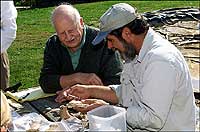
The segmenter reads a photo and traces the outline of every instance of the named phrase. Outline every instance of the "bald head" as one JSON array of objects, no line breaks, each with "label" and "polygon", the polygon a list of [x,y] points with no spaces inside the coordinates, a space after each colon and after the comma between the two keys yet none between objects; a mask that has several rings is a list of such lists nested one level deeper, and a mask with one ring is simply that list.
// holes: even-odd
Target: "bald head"
[{"label": "bald head", "polygon": [[55,8],[53,12],[52,13],[52,23],[56,32],[56,34],[58,37],[61,43],[65,45],[67,47],[73,52],[77,50],[81,43],[82,38],[83,34],[84,26],[83,19],[81,18],[79,13],[76,8],[75,8],[71,5],[64,4]]},{"label": "bald head", "polygon": [[66,19],[73,22],[74,23],[78,23],[80,19],[80,15],[77,9],[75,8],[71,5],[70,5],[65,4],[61,5],[57,7],[53,10],[51,20],[54,27],[55,25],[55,21],[57,20]]}]

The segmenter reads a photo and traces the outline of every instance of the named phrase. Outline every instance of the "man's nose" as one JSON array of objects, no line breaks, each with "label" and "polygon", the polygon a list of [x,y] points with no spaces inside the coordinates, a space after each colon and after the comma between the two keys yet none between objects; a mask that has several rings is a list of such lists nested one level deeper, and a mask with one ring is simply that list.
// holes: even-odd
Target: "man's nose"
[{"label": "man's nose", "polygon": [[70,41],[72,38],[72,36],[66,31],[64,31],[65,35],[65,40]]}]

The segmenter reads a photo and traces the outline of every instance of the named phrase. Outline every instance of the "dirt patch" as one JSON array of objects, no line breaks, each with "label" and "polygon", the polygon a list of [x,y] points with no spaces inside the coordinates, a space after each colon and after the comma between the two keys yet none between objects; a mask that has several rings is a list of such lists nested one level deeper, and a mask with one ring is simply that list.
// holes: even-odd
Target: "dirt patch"
[{"label": "dirt patch", "polygon": [[157,31],[166,38],[180,50],[187,62],[191,73],[192,77],[197,78],[199,78],[200,74],[199,72],[200,56],[200,34],[199,36],[200,29],[198,29],[198,21],[180,21],[175,24],[171,25],[165,25],[161,27],[154,29]]}]

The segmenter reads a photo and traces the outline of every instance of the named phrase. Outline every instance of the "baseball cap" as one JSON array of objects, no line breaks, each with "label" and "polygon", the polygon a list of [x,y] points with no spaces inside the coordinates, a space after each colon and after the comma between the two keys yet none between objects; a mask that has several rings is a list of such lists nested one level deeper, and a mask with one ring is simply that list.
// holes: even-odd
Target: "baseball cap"
[{"label": "baseball cap", "polygon": [[99,21],[100,23],[99,25],[100,31],[92,42],[93,45],[95,45],[101,42],[110,32],[123,26],[129,23],[134,20],[137,16],[135,10],[131,5],[124,3],[119,3],[114,5],[113,5],[101,16]]}]

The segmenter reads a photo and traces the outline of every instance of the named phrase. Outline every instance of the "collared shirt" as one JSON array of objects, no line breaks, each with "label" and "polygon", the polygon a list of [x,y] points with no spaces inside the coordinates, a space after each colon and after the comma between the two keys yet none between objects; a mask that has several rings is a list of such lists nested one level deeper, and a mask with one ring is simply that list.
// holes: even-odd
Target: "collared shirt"
[{"label": "collared shirt", "polygon": [[141,49],[139,54],[133,61],[129,63],[124,65],[123,71],[121,77],[121,85],[117,87],[113,87],[119,99],[119,103],[127,107],[127,121],[128,125],[135,129],[144,129],[152,131],[171,131],[195,131],[195,102],[192,87],[191,78],[187,64],[182,55],[175,46],[171,44],[166,40],[156,33],[150,28],[145,38]]},{"label": "collared shirt", "polygon": [[13,3],[13,1],[1,1],[1,53],[5,52],[10,46],[12,42],[13,42],[16,37],[17,23],[16,25],[17,11]]},{"label": "collared shirt", "polygon": [[77,65],[78,65],[81,52],[83,46],[85,42],[86,36],[86,29],[85,28],[87,27],[84,26],[82,39],[81,42],[80,46],[78,48],[75,52],[71,52],[69,48],[66,47],[71,57],[72,64],[74,69],[76,69]]}]

